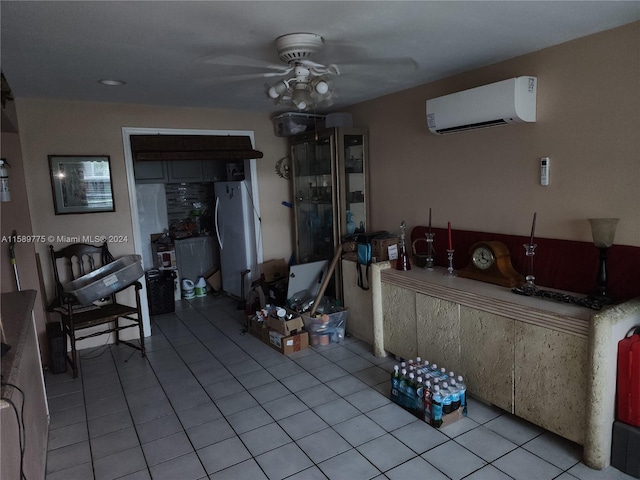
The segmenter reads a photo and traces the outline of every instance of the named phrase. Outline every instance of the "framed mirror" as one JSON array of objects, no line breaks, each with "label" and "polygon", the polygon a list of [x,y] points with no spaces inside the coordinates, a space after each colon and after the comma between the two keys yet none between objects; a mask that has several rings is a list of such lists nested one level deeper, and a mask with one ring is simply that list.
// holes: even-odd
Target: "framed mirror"
[{"label": "framed mirror", "polygon": [[110,156],[78,156],[72,155],[66,156],[48,155],[54,204],[55,215],[106,212],[115,212],[115,207],[113,197],[110,170]]}]

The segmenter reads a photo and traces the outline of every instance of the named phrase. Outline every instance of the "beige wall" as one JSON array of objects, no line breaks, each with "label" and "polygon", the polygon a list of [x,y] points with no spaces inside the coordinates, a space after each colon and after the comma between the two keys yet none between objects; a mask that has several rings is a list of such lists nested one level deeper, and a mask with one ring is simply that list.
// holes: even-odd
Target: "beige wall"
[{"label": "beige wall", "polygon": [[[591,241],[588,217],[620,217],[615,243],[640,246],[640,53],[640,23],[635,23],[368,102],[352,107],[355,125],[368,126],[370,134],[370,189],[372,230],[397,230],[402,219],[411,227],[428,223],[428,209],[432,208],[434,226],[443,227],[449,220],[454,228],[525,235],[530,231],[533,212],[537,211],[536,236]],[[425,105],[426,99],[516,76],[531,75],[538,77],[537,123],[513,125],[440,136],[431,135],[426,126]],[[551,156],[550,186],[539,186],[539,157]]]},{"label": "beige wall", "polygon": [[[370,128],[370,172],[371,230],[396,230],[404,218],[410,227],[427,222],[429,206],[433,209],[434,226],[444,226],[450,220],[455,228],[527,235],[534,210],[538,213],[537,236],[591,241],[587,218],[609,216],[621,217],[615,243],[640,246],[640,90],[637,83],[640,76],[640,23],[635,23],[351,107],[355,125]],[[262,220],[264,259],[288,257],[292,251],[290,210],[281,205],[281,200],[290,200],[290,184],[275,175],[274,163],[287,153],[286,139],[274,137],[272,123],[266,114],[222,110],[74,102],[58,100],[18,99],[16,104],[33,233],[39,235],[132,235],[121,127],[254,130],[256,147],[266,155],[257,162]],[[534,124],[522,124],[441,136],[430,135],[426,126],[425,99],[519,75],[538,76],[538,121]],[[116,213],[54,216],[47,154],[98,154],[111,156]],[[550,187],[539,186],[539,157],[552,157]],[[111,245],[116,256],[132,252],[133,244]],[[43,261],[47,291],[51,293],[49,264]],[[46,244],[36,244],[36,250],[46,258]]]},{"label": "beige wall", "polygon": [[[0,291],[4,293],[17,291],[13,267],[10,261],[9,239],[14,229],[18,235],[14,247],[17,267],[21,290],[34,290],[38,292],[34,306],[34,313],[41,351],[44,358],[48,358],[48,346],[45,331],[45,317],[42,300],[40,293],[38,273],[36,264],[35,245],[32,235],[32,227],[30,219],[28,197],[23,166],[23,159],[20,146],[20,139],[18,133],[2,133],[1,140],[2,157],[7,159],[11,167],[8,168],[11,196],[11,202],[0,203],[0,236],[3,240],[0,244]],[[40,262],[47,262],[49,257],[43,256]]]},{"label": "beige wall", "polygon": [[[283,257],[288,258],[292,250],[289,210],[281,205],[281,201],[290,199],[290,184],[277,176],[274,169],[275,162],[287,153],[286,139],[275,137],[269,116],[265,114],[221,110],[78,102],[22,98],[16,101],[20,136],[23,148],[24,164],[34,234],[49,236],[68,235],[126,235],[130,242],[125,244],[111,244],[110,248],[116,257],[133,252],[132,227],[122,137],[122,127],[229,130],[254,130],[256,148],[264,153],[264,158],[257,160],[258,182],[262,219],[262,234],[265,259]],[[47,156],[53,154],[61,154],[110,155],[115,205],[116,212],[78,215],[55,215],[53,205]],[[53,293],[49,262],[42,262],[49,297]],[[45,255],[48,242],[35,245],[41,256]]]}]

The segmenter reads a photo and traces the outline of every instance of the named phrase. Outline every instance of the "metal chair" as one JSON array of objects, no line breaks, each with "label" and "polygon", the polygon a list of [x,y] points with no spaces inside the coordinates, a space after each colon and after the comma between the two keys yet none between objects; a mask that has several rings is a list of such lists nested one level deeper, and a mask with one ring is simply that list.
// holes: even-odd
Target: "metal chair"
[{"label": "metal chair", "polygon": [[[56,296],[49,306],[47,311],[60,313],[63,333],[70,339],[71,355],[65,355],[73,370],[74,379],[78,374],[76,342],[84,339],[111,333],[115,334],[115,344],[123,343],[142,352],[143,358],[145,354],[144,337],[140,298],[141,283],[136,281],[109,295],[105,298],[88,305],[81,304],[75,296],[65,291],[64,285],[115,260],[109,251],[106,242],[99,246],[80,243],[73,244],[56,251],[52,245],[49,245],[55,281]],[[133,287],[135,290],[136,305],[133,307],[116,302],[116,294]],[[120,339],[119,334],[121,330],[139,327],[139,345]],[[93,327],[104,327],[99,330],[79,336],[75,332]],[[122,326],[119,319],[125,319],[131,322]]]}]

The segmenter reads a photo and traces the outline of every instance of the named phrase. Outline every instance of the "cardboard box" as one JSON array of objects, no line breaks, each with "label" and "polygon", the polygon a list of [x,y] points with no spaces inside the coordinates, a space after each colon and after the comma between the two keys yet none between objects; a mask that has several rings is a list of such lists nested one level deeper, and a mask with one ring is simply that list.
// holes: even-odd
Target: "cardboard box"
[{"label": "cardboard box", "polygon": [[274,349],[285,355],[288,355],[292,353],[306,349],[309,345],[308,332],[302,332],[295,335],[288,336],[284,336],[276,331],[270,329],[269,336],[269,343]]},{"label": "cardboard box", "polygon": [[425,390],[423,393],[423,414],[421,419],[435,428],[443,428],[459,420],[465,416],[464,412],[464,408],[462,406],[451,413],[442,415],[442,420],[440,425],[434,425],[431,421],[431,393]]},{"label": "cardboard box", "polygon": [[251,334],[265,343],[270,343],[269,334],[269,329],[266,323],[258,321],[255,315],[249,317],[249,330]]},{"label": "cardboard box", "polygon": [[357,252],[346,252],[348,253],[343,253],[342,257],[344,260],[348,260],[353,262],[357,262]]},{"label": "cardboard box", "polygon": [[206,282],[210,285],[213,290],[217,291],[221,291],[222,289],[221,273],[220,270],[219,270],[214,273],[206,278]]},{"label": "cardboard box", "polygon": [[175,250],[171,250],[167,251],[156,251],[156,267],[159,269],[173,269],[177,268],[177,262]]},{"label": "cardboard box", "polygon": [[279,333],[284,336],[289,336],[298,333],[302,331],[304,327],[304,323],[302,317],[295,317],[290,320],[283,321],[277,318],[270,316],[267,320],[267,324],[269,328]]},{"label": "cardboard box", "polygon": [[388,248],[393,245],[397,245],[399,241],[399,237],[390,237],[388,238],[375,238],[371,240],[372,248],[372,257],[375,262],[379,262],[389,260]]},{"label": "cardboard box", "polygon": [[288,265],[284,259],[277,259],[264,262],[261,266],[261,271],[267,283],[274,282],[288,277],[289,271]]}]

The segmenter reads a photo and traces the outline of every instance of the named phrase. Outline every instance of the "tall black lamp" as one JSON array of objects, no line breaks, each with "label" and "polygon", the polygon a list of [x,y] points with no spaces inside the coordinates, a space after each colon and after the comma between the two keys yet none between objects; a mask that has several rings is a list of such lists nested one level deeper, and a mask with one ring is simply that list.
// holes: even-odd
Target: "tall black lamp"
[{"label": "tall black lamp", "polygon": [[608,250],[612,245],[614,240],[616,228],[619,220],[618,218],[599,218],[597,219],[588,219],[591,227],[594,245],[600,251],[599,260],[599,265],[596,280],[597,287],[595,291],[591,296],[597,300],[602,304],[612,304],[616,300],[607,292],[607,281],[608,283],[606,264]]}]

